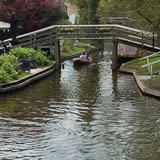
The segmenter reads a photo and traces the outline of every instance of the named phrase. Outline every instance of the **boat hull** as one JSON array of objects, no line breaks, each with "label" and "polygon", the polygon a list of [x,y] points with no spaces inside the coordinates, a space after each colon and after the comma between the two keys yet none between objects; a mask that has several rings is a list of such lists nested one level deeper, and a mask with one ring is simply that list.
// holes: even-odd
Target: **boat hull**
[{"label": "boat hull", "polygon": [[76,65],[88,65],[92,63],[92,58],[90,57],[87,59],[76,58],[72,59],[73,64]]}]

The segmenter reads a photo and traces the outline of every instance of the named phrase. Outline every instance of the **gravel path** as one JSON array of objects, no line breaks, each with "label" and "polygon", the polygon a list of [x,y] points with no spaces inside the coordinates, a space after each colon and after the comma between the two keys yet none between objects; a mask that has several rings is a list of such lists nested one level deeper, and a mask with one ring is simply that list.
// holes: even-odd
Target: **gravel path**
[{"label": "gravel path", "polygon": [[69,3],[65,3],[67,7],[67,12],[69,17],[72,13],[76,13],[76,15],[79,15],[78,11],[78,7],[77,9],[76,5]]}]

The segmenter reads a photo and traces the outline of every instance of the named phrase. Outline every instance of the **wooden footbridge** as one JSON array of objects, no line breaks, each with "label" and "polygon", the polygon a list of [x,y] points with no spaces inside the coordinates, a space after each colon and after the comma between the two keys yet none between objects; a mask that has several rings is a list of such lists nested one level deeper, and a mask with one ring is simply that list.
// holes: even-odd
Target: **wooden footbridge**
[{"label": "wooden footbridge", "polygon": [[[160,44],[158,44],[158,39],[156,35],[154,35],[150,32],[148,32],[129,27],[123,26],[121,25],[111,24],[109,25],[56,25],[52,26],[32,32],[22,35],[18,36],[17,38],[19,42],[19,45],[23,47],[33,47],[35,48],[39,46],[46,45],[54,45],[56,53],[55,51],[56,69],[60,68],[60,47],[59,40],[79,40],[83,39],[102,40],[110,39],[113,40],[113,44],[112,63],[112,68],[113,70],[117,69],[118,58],[117,53],[118,43],[121,43],[133,46],[139,48],[146,49],[144,50],[159,51],[160,49]],[[6,42],[11,40],[9,39],[4,41],[6,41]]]}]

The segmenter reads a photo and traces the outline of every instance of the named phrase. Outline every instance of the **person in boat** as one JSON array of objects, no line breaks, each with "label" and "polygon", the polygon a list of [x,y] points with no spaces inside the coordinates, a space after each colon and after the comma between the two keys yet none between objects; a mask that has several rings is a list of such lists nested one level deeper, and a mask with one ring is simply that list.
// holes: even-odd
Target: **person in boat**
[{"label": "person in boat", "polygon": [[85,49],[83,53],[82,51],[82,55],[80,57],[81,59],[85,59],[88,60],[89,58],[89,54],[86,48]]},{"label": "person in boat", "polygon": [[85,52],[82,52],[81,56],[80,54],[80,59],[87,59],[87,55],[86,57]]},{"label": "person in boat", "polygon": [[86,56],[87,61],[89,58],[89,51],[88,53],[87,49],[86,47],[84,52]]}]

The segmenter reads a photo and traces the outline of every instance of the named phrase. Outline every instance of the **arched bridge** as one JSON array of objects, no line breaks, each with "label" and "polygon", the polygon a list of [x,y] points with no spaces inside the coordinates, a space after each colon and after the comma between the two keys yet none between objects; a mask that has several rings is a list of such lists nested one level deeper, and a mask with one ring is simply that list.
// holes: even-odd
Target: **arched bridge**
[{"label": "arched bridge", "polygon": [[[60,67],[60,57],[59,40],[64,40],[68,39],[71,40],[76,39],[74,40],[87,39],[91,39],[95,40],[100,39],[104,40],[109,39],[113,40],[114,46],[113,44],[112,64],[112,68],[115,69],[117,68],[117,49],[118,43],[122,43],[144,49],[154,51],[160,50],[160,44],[159,46],[157,35],[154,34],[154,35],[150,32],[146,32],[146,31],[120,25],[112,24],[108,24],[110,25],[56,25],[52,26],[32,32],[22,35],[18,36],[19,45],[23,47],[37,47],[43,45],[55,44],[56,54],[55,53],[57,69],[58,68]],[[10,40],[5,40],[8,41]]]}]

